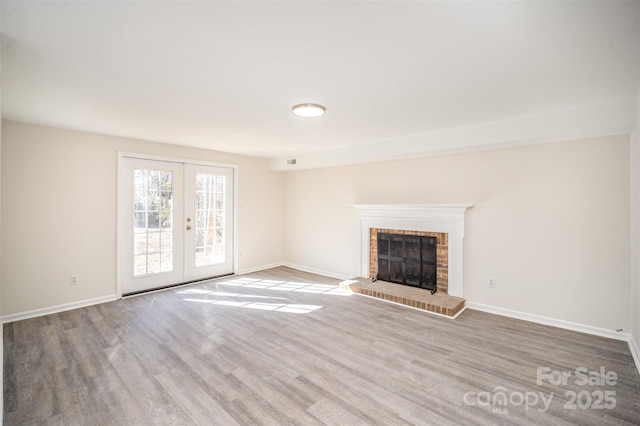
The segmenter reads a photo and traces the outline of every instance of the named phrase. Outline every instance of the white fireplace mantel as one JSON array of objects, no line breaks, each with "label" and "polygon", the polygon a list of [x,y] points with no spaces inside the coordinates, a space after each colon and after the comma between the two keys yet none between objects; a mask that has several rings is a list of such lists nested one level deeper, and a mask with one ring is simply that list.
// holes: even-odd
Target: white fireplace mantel
[{"label": "white fireplace mantel", "polygon": [[464,220],[465,210],[473,206],[466,204],[422,204],[418,205],[396,204],[355,204],[361,223],[361,276],[369,279],[370,251],[370,228],[377,228],[429,232],[447,233],[449,239],[448,262],[448,293],[453,296],[463,297],[463,254]]}]

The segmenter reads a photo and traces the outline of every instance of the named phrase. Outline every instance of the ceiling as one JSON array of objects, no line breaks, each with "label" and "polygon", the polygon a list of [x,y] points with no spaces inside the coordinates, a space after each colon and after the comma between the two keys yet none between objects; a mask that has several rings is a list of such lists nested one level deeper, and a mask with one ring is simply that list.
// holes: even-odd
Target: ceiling
[{"label": "ceiling", "polygon": [[[618,107],[625,110],[605,126],[627,128],[637,117],[634,110],[639,82],[640,23],[638,2],[564,2],[464,2],[266,1],[70,2],[2,1],[2,116],[7,119],[52,126],[192,146],[275,159],[320,157],[342,152],[372,152],[427,151],[435,138],[437,149],[447,149],[446,139],[432,137],[452,129],[472,129],[488,124],[511,123],[515,129],[519,119],[588,108],[590,116],[598,117]],[[328,110],[323,118],[303,119],[291,115],[291,105],[304,102],[321,103]]]}]

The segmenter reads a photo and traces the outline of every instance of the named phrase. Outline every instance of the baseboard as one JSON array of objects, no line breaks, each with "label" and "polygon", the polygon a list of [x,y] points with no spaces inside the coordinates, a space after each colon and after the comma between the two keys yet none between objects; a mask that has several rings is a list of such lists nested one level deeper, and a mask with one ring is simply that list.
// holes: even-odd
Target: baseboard
[{"label": "baseboard", "polygon": [[116,294],[95,298],[59,305],[12,314],[0,317],[1,324],[47,315],[52,314],[103,303],[114,301],[118,299]]},{"label": "baseboard", "polygon": [[237,273],[237,275],[241,275],[246,274],[257,272],[282,266],[285,266],[284,262],[275,262],[277,263],[273,263],[260,266],[242,269],[240,269]]},{"label": "baseboard", "polygon": [[283,262],[282,265],[283,266],[298,270],[300,271],[337,279],[341,280],[345,280],[353,278],[353,276],[347,276],[333,272],[327,271],[287,262]]},{"label": "baseboard", "polygon": [[[0,317],[0,321],[2,324],[27,319],[47,315],[107,302],[118,300],[118,295],[114,294],[106,296],[90,299],[59,305],[7,315]],[[285,262],[271,263],[273,264],[262,265],[257,267],[247,268],[238,271],[237,275],[251,273],[282,266],[288,267],[302,271],[343,280],[352,277],[346,277],[334,273]]]},{"label": "baseboard", "polygon": [[640,374],[640,349],[638,345],[633,336],[630,337],[629,344],[630,350],[639,374]]},{"label": "baseboard", "polygon": [[[5,333],[0,333],[0,389],[2,389],[4,395],[4,351],[3,334]],[[3,420],[4,406],[4,398],[0,398],[0,424],[4,424]]]},{"label": "baseboard", "polygon": [[576,323],[528,313],[512,310],[474,302],[466,301],[466,306],[471,309],[499,315],[527,321],[585,333],[623,341],[630,341],[631,337],[630,333],[618,332],[612,330]]}]

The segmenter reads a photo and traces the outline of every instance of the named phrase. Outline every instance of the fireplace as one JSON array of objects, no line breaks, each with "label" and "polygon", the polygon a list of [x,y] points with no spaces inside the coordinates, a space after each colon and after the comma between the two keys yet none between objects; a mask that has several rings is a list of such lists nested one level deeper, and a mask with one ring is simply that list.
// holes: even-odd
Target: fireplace
[{"label": "fireplace", "polygon": [[[382,228],[369,228],[369,275],[372,279],[409,285],[414,287],[427,289],[432,291],[436,288],[438,293],[449,294],[449,265],[448,261],[449,245],[449,235],[445,233]],[[378,248],[378,234],[385,234],[394,235],[394,239],[405,237],[413,237],[409,239],[414,242],[416,238],[424,238],[430,241],[435,240],[435,263],[435,281],[433,286],[428,282],[424,285],[416,284],[415,279],[408,282],[393,279],[393,275],[388,277],[381,268],[378,260],[380,251]],[[396,241],[393,256],[400,259],[407,258],[410,266],[415,265],[416,261],[415,244],[414,247],[414,254],[408,256],[397,256],[397,249],[401,248]],[[432,263],[432,257],[426,256],[427,261],[424,263]],[[385,247],[382,247],[383,256],[388,256],[385,252]],[[397,263],[394,265],[390,263],[390,267],[398,267]],[[431,273],[430,268],[423,272]],[[411,275],[417,275],[413,271]],[[378,276],[381,270],[382,275]]]},{"label": "fireplace", "polygon": [[452,205],[440,205],[434,204],[414,205],[366,204],[355,204],[355,208],[360,219],[361,229],[361,248],[360,277],[365,278],[375,278],[378,270],[377,257],[377,232],[397,234],[437,237],[437,250],[436,281],[438,294],[448,295],[463,298],[463,255],[464,221],[465,211],[472,206],[468,204]]},{"label": "fireplace", "polygon": [[437,238],[432,236],[406,235],[395,233],[377,232],[377,272],[374,279],[427,289],[433,294],[437,291]]}]

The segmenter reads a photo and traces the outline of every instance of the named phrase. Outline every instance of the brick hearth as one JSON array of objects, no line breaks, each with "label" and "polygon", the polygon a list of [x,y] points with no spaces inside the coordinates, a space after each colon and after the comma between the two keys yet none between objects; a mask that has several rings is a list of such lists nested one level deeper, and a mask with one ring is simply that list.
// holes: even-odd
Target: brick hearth
[{"label": "brick hearth", "polygon": [[465,300],[439,291],[432,295],[428,290],[382,281],[373,282],[369,279],[354,279],[340,283],[340,287],[349,291],[405,305],[454,318],[464,307]]}]

